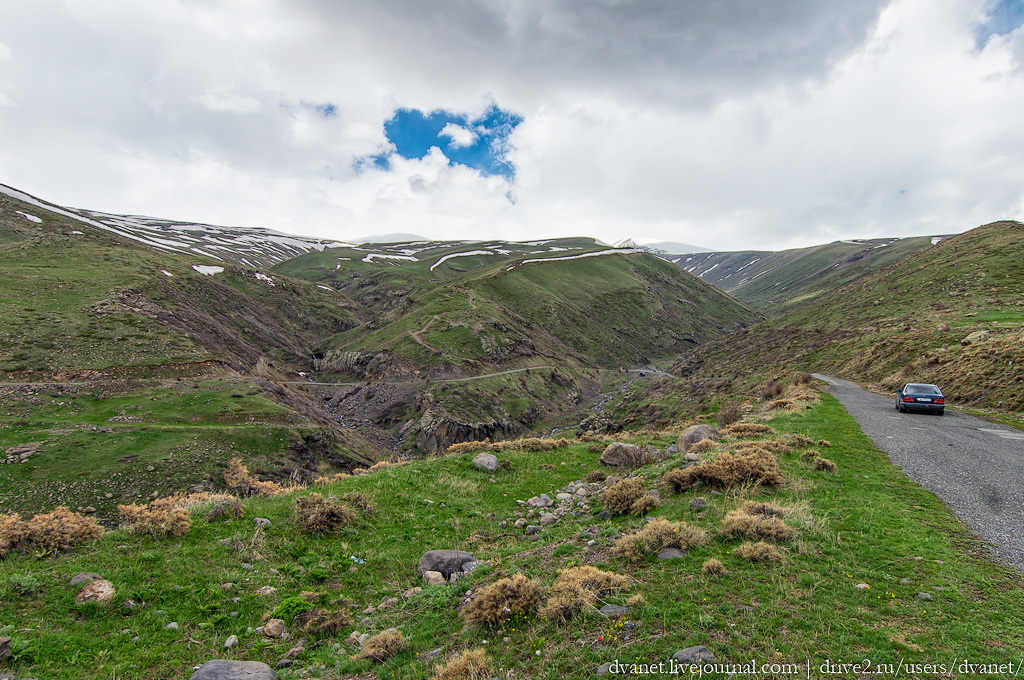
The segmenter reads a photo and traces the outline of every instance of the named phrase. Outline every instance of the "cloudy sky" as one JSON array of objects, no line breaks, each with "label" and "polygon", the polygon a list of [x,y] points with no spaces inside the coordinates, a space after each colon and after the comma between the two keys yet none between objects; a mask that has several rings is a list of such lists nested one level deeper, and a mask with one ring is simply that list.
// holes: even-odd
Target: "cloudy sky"
[{"label": "cloudy sky", "polygon": [[63,205],[212,223],[259,226],[340,239],[385,232],[410,232],[438,238],[532,238],[567,235],[680,241],[717,249],[782,248],[856,237],[952,233],[1001,218],[1024,219],[1024,0],[723,0],[713,3],[670,0],[206,0],[4,0],[0,33],[0,182]]}]

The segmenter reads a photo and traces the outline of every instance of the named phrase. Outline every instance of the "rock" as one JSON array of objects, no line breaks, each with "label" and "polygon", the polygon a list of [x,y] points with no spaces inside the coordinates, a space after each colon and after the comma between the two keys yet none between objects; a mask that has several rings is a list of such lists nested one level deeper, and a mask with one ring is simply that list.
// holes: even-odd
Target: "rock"
[{"label": "rock", "polygon": [[569,500],[572,498],[572,494],[563,492],[561,493],[556,494],[556,500],[562,501]]},{"label": "rock", "polygon": [[263,597],[271,597],[277,595],[277,588],[272,586],[267,585],[260,588],[256,590],[256,594]]},{"label": "rock", "polygon": [[205,663],[190,676],[189,680],[277,680],[277,676],[269,666],[260,662],[227,660],[215,659]]},{"label": "rock", "polygon": [[86,506],[82,511],[83,514],[93,514],[97,512],[96,508],[92,506]]},{"label": "rock", "polygon": [[497,457],[490,453],[482,452],[473,459],[473,463],[476,468],[492,472],[497,471],[499,464]]},{"label": "rock", "polygon": [[537,525],[528,525],[525,531],[526,535],[533,535],[537,534],[541,531],[541,527]]},{"label": "rock", "polygon": [[170,630],[176,630],[180,627],[179,626],[177,622],[170,622],[164,626],[165,629]]},{"label": "rock", "polygon": [[601,512],[596,515],[596,519],[602,520],[607,519],[610,517],[610,512],[607,510],[602,510]]},{"label": "rock", "polygon": [[720,440],[721,436],[717,429],[709,425],[700,424],[689,427],[679,436],[677,447],[679,451],[687,452],[691,446],[702,439]]},{"label": "rock", "polygon": [[607,617],[620,616],[628,612],[628,607],[618,605],[608,604],[599,609],[599,613]]},{"label": "rock", "polygon": [[595,671],[595,676],[602,676],[608,674],[610,671],[610,664],[606,663],[599,666]]},{"label": "rock", "polygon": [[638,467],[644,464],[646,456],[644,450],[635,445],[621,442],[613,442],[607,446],[601,454],[600,461],[602,464],[614,467],[626,469]]},{"label": "rock", "polygon": [[856,588],[861,590],[865,590],[869,588],[870,587],[868,584],[864,583],[860,583],[853,586]]},{"label": "rock", "polygon": [[656,462],[665,459],[662,453],[656,446],[649,445],[644,448],[645,458],[645,462]]},{"label": "rock", "polygon": [[558,517],[554,514],[550,513],[544,513],[541,515],[540,522],[543,525],[550,525],[555,523],[558,521]]},{"label": "rock", "polygon": [[547,507],[549,501],[540,496],[534,496],[529,499],[526,503],[527,507],[536,509],[541,508]]},{"label": "rock", "polygon": [[267,527],[271,526],[271,522],[269,519],[258,517],[254,518],[254,524],[258,527]]},{"label": "rock", "polygon": [[273,638],[280,638],[285,631],[285,622],[281,619],[272,618],[263,626],[263,634],[268,637]]},{"label": "rock", "polygon": [[231,538],[225,538],[217,540],[219,544],[225,546],[231,546],[233,542]]},{"label": "rock", "polygon": [[529,522],[524,518],[520,518],[513,524],[514,528],[521,528],[527,524]]},{"label": "rock", "polygon": [[100,575],[88,572],[80,572],[69,581],[69,585],[75,586],[79,585],[83,585],[93,581],[103,579]]},{"label": "rock", "polygon": [[684,454],[684,460],[688,462],[699,462],[700,458],[697,454],[691,452],[687,452],[689,453]]},{"label": "rock", "polygon": [[666,449],[666,455],[674,455],[678,453],[679,451],[678,445],[674,444],[673,444]]},{"label": "rock", "polygon": [[99,579],[88,582],[76,597],[76,602],[80,603],[95,602],[99,604],[107,604],[112,600],[116,593],[116,589],[112,583],[103,579]]},{"label": "rock", "polygon": [[13,655],[10,647],[11,637],[4,636],[0,638],[0,659],[5,659]]},{"label": "rock", "polygon": [[443,585],[447,582],[444,576],[441,572],[431,570],[423,573],[422,577],[425,586]]},{"label": "rock", "polygon": [[985,330],[980,330],[971,333],[962,339],[959,343],[963,346],[967,346],[977,344],[985,341],[989,339],[990,335],[989,331]]},{"label": "rock", "polygon": [[708,503],[706,499],[701,497],[691,500],[689,504],[689,508],[691,511],[706,507]]},{"label": "rock", "polygon": [[401,595],[403,599],[408,599],[420,593],[423,589],[420,587],[416,586],[403,591]]},{"label": "rock", "polygon": [[235,635],[231,635],[225,640],[224,646],[226,649],[230,649],[234,647],[238,644],[238,637]]},{"label": "rock", "polygon": [[467,552],[456,550],[433,550],[424,554],[420,559],[418,565],[418,574],[422,579],[427,571],[439,572],[445,580],[453,573],[462,571],[463,565],[469,562],[475,561],[473,555]]},{"label": "rock", "polygon": [[474,560],[470,562],[463,564],[462,570],[463,574],[467,575],[472,573],[475,569],[479,567],[482,563]]},{"label": "rock", "polygon": [[677,651],[672,655],[672,659],[681,664],[707,663],[716,661],[713,653],[704,646],[696,646]]},{"label": "rock", "polygon": [[610,475],[604,479],[604,483],[606,487],[612,486],[622,480],[622,477],[619,475]]},{"label": "rock", "polygon": [[275,668],[286,668],[290,667],[293,663],[293,659],[281,659],[276,663]]},{"label": "rock", "polygon": [[683,558],[687,555],[686,551],[675,548],[665,548],[657,553],[657,559],[662,561],[674,559]]},{"label": "rock", "polygon": [[923,600],[932,600],[933,598],[932,594],[922,592],[917,595],[918,599]]}]

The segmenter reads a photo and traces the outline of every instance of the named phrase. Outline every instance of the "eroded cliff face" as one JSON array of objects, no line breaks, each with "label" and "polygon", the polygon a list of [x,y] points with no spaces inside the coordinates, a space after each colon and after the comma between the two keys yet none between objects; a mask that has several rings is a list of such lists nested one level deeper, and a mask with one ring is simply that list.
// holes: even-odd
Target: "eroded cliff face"
[{"label": "eroded cliff face", "polygon": [[469,441],[481,441],[488,439],[495,441],[509,438],[524,432],[525,428],[520,424],[507,421],[490,420],[479,422],[463,422],[449,415],[428,410],[421,418],[416,428],[415,446],[417,450],[430,454],[443,452],[453,444]]}]

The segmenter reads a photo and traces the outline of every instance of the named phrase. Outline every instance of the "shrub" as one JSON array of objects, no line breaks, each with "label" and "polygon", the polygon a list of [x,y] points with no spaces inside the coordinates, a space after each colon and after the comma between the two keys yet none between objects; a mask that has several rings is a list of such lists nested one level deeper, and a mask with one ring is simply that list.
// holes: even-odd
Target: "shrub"
[{"label": "shrub", "polygon": [[743,436],[774,433],[774,431],[770,426],[758,423],[737,423],[730,426],[725,430],[726,434],[733,436]]},{"label": "shrub", "polygon": [[299,615],[314,608],[312,604],[307,600],[298,596],[293,596],[282,600],[270,615],[270,618],[276,618],[284,620],[290,626],[294,618]]},{"label": "shrub", "polygon": [[584,478],[586,481],[594,483],[603,482],[608,476],[607,472],[600,470],[595,470],[586,474]]},{"label": "shrub", "polygon": [[761,449],[766,450],[777,455],[784,455],[792,452],[792,448],[785,442],[778,440],[763,440],[754,442],[750,441],[738,442],[734,448],[738,451],[743,451],[757,449]]},{"label": "shrub", "polygon": [[562,570],[550,590],[550,596],[538,613],[546,618],[557,621],[566,621],[584,608],[591,607],[600,595],[625,588],[629,585],[628,577],[601,570],[591,566],[585,565]]},{"label": "shrub", "polygon": [[784,555],[777,547],[770,543],[761,541],[743,543],[734,549],[733,553],[739,556],[758,563],[771,562],[781,562],[785,561]]},{"label": "shrub", "polygon": [[306,533],[318,534],[337,533],[356,519],[356,513],[347,505],[335,499],[325,498],[316,492],[296,499],[293,511],[293,518]]},{"label": "shrub", "polygon": [[785,479],[780,470],[776,458],[769,452],[759,447],[734,453],[721,453],[708,463],[670,471],[663,476],[662,480],[671,492],[687,491],[699,482],[714,489],[724,489],[739,484],[751,483],[769,485],[780,485],[785,483]]},{"label": "shrub", "polygon": [[828,473],[835,473],[837,470],[837,464],[830,459],[819,457],[814,460],[813,469],[818,471],[822,471]]},{"label": "shrub", "polygon": [[761,391],[761,401],[770,401],[780,396],[783,391],[783,386],[773,380],[769,380],[764,386]]},{"label": "shrub", "polygon": [[801,459],[815,459],[819,457],[820,453],[816,450],[805,450],[801,455]]},{"label": "shrub", "polygon": [[720,427],[723,427],[738,422],[743,417],[743,413],[739,405],[733,404],[720,410],[715,416],[715,418]]},{"label": "shrub", "polygon": [[698,454],[711,452],[717,450],[718,446],[712,439],[702,439],[688,447],[688,452]]},{"label": "shrub", "polygon": [[751,501],[753,500],[744,503],[739,509],[747,514],[756,515],[782,517],[786,517],[789,513],[788,509],[770,502]]},{"label": "shrub", "polygon": [[630,512],[634,503],[646,494],[641,479],[629,479],[615,483],[603,492],[601,496],[604,507],[617,514],[626,514]]},{"label": "shrub", "polygon": [[613,554],[634,561],[641,559],[647,555],[653,554],[665,548],[673,548],[687,550],[706,541],[708,533],[699,528],[688,525],[684,522],[671,522],[661,517],[647,523],[637,532],[620,537],[613,546]]},{"label": "shrub", "polygon": [[543,589],[535,580],[528,580],[523,574],[516,574],[511,577],[498,580],[478,590],[469,604],[462,612],[462,616],[470,623],[480,623],[492,625],[518,615],[524,615],[536,609]]},{"label": "shrub", "polygon": [[222,518],[229,519],[241,519],[244,515],[244,509],[240,501],[234,497],[229,500],[216,501],[205,517],[205,521],[209,523]]},{"label": "shrub", "polygon": [[647,514],[657,508],[660,504],[658,498],[646,493],[636,500],[630,507],[630,514],[638,516],[642,516]]},{"label": "shrub", "polygon": [[815,379],[812,374],[808,373],[803,373],[794,380],[794,385],[809,385],[814,383]]},{"label": "shrub", "polygon": [[191,520],[188,510],[181,508],[165,508],[134,504],[118,505],[118,511],[123,522],[122,527],[140,535],[163,535],[184,536],[189,531]]},{"label": "shrub", "polygon": [[832,446],[831,442],[829,440],[821,439],[822,440],[818,440],[817,445],[824,448],[827,448]]},{"label": "shrub", "polygon": [[407,648],[408,644],[401,632],[396,629],[388,629],[372,636],[367,640],[358,654],[353,658],[373,660],[378,663],[383,663]]},{"label": "shrub", "polygon": [[701,569],[703,574],[707,576],[722,576],[725,572],[724,566],[718,559],[710,558],[704,562]]},{"label": "shrub", "polygon": [[224,474],[225,484],[242,497],[259,496],[272,496],[285,492],[289,490],[275,482],[258,480],[250,474],[247,468],[239,458],[233,458],[229,462]]},{"label": "shrub", "polygon": [[335,473],[331,475],[321,475],[315,478],[313,484],[316,486],[321,486],[338,482],[343,479],[351,477],[352,475],[348,473]]},{"label": "shrub", "polygon": [[784,434],[781,438],[782,441],[791,446],[796,447],[801,447],[814,445],[815,441],[801,434]]},{"label": "shrub", "polygon": [[63,551],[75,545],[95,540],[103,536],[104,530],[96,518],[86,516],[70,511],[67,507],[59,506],[49,513],[36,515],[26,523],[29,534],[29,540],[34,548],[41,548],[48,551]]},{"label": "shrub", "polygon": [[356,476],[360,476],[374,473],[391,465],[391,463],[384,461],[379,461],[367,468],[361,468],[363,467],[356,468],[352,471],[352,475]]},{"label": "shrub", "polygon": [[37,577],[33,574],[12,573],[8,578],[8,582],[13,590],[18,594],[23,596],[33,593],[38,589],[39,581]]},{"label": "shrub", "polygon": [[443,665],[436,669],[432,680],[485,680],[491,676],[490,661],[482,647],[465,651],[451,658]]},{"label": "shrub", "polygon": [[767,406],[770,410],[781,409],[789,409],[794,406],[794,402],[789,399],[778,399],[769,402]]},{"label": "shrub", "polygon": [[351,618],[348,612],[343,610],[335,611],[330,611],[322,609],[312,609],[294,615],[293,623],[302,634],[315,637],[328,636],[333,636],[338,630],[351,624]]},{"label": "shrub", "polygon": [[21,520],[19,514],[0,514],[0,558],[13,551],[23,552],[30,541],[30,534],[27,523]]},{"label": "shrub", "polygon": [[753,539],[764,539],[778,542],[789,540],[797,534],[796,530],[782,522],[776,515],[750,514],[741,509],[737,509],[728,513],[720,524],[720,533],[725,536],[731,538],[739,537]]}]

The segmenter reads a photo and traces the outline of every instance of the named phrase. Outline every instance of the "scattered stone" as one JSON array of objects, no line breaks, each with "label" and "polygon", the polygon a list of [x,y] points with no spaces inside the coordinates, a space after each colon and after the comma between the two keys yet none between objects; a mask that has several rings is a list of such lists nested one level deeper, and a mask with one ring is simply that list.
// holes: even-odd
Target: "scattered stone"
[{"label": "scattered stone", "polygon": [[917,598],[921,600],[932,600],[933,598],[932,594],[923,592],[919,593],[918,592]]},{"label": "scattered stone", "polygon": [[290,667],[293,663],[293,659],[281,659],[276,663],[275,668],[286,668]]},{"label": "scattered stone", "polygon": [[155,471],[155,467],[151,465],[147,465],[145,469],[146,469],[147,472],[151,472]]},{"label": "scattered stone", "polygon": [[663,561],[667,560],[684,558],[688,552],[675,548],[665,548],[657,553],[657,559]]},{"label": "scattered stone", "polygon": [[103,579],[97,579],[87,583],[76,597],[76,602],[80,603],[95,602],[99,604],[108,604],[113,598],[116,593],[116,588],[111,582]]},{"label": "scattered stone", "polygon": [[490,453],[482,452],[473,459],[473,463],[476,468],[492,472],[497,471],[499,464],[497,457]]},{"label": "scattered stone", "polygon": [[403,599],[408,599],[420,593],[423,589],[418,586],[403,591],[401,595]]},{"label": "scattered stone", "polygon": [[523,526],[527,524],[527,520],[524,518],[520,518],[513,524],[514,528],[522,528]]},{"label": "scattered stone", "polygon": [[595,671],[595,676],[602,676],[608,674],[610,671],[610,664],[606,663],[599,666]]},{"label": "scattered stone", "polygon": [[462,574],[466,575],[470,574],[478,568],[482,563],[474,560],[470,562],[463,564],[462,569]]},{"label": "scattered stone", "polygon": [[96,508],[92,506],[86,506],[82,511],[83,514],[93,514],[97,512]]},{"label": "scattered stone", "polygon": [[722,437],[717,429],[709,425],[703,424],[689,427],[678,437],[678,451],[686,452],[695,443],[703,439],[719,440]]},{"label": "scattered stone", "polygon": [[443,585],[447,582],[444,576],[441,572],[431,570],[423,573],[422,577],[425,586]]},{"label": "scattered stone", "polygon": [[263,586],[256,590],[256,594],[260,596],[267,597],[271,597],[277,595],[277,588],[272,586],[266,585],[268,586]]},{"label": "scattered stone", "polygon": [[254,524],[258,527],[267,527],[271,526],[271,522],[269,519],[258,517],[254,518]]},{"label": "scattered stone", "polygon": [[5,659],[9,657],[13,654],[10,647],[11,637],[4,636],[0,638],[0,659]]},{"label": "scattered stone", "polygon": [[242,569],[247,570],[252,570],[254,566],[250,563],[243,563],[240,565]]},{"label": "scattered stone", "polygon": [[422,578],[428,571],[439,572],[443,579],[447,579],[452,573],[461,572],[464,564],[475,561],[473,555],[467,552],[456,550],[432,550],[424,554],[420,559],[418,565],[418,575]]},{"label": "scattered stone", "polygon": [[170,622],[164,626],[165,629],[170,630],[176,630],[180,627],[179,626],[177,622]]},{"label": "scattered stone", "polygon": [[227,591],[233,589],[234,585],[233,583],[228,582],[226,583],[221,584],[221,590]]},{"label": "scattered stone", "polygon": [[613,442],[606,447],[602,453],[600,459],[600,463],[613,467],[622,468],[633,468],[638,467],[645,462],[645,451],[638,446],[631,444],[620,442]]},{"label": "scattered stone", "polygon": [[611,617],[620,616],[628,612],[628,607],[618,605],[608,604],[599,609],[599,613],[607,617]]},{"label": "scattered stone", "polygon": [[900,583],[905,585],[911,583],[911,579],[906,577],[900,579]]},{"label": "scattered stone", "polygon": [[558,517],[554,514],[550,513],[543,513],[541,516],[540,521],[542,525],[550,525],[555,523],[558,521]]},{"label": "scattered stone", "polygon": [[372,621],[369,617],[365,617],[358,624],[360,628],[370,628],[372,625]]},{"label": "scattered stone", "polygon": [[131,599],[126,599],[122,604],[122,608],[128,611],[131,611],[135,609],[137,605],[135,601]]},{"label": "scattered stone", "polygon": [[280,638],[285,631],[285,624],[282,619],[272,618],[263,626],[263,634],[268,637],[273,638]]},{"label": "scattered stone", "polygon": [[989,340],[990,334],[987,330],[980,330],[971,333],[965,337],[960,342],[961,345],[966,346],[977,344]]},{"label": "scattered stone", "polygon": [[690,501],[689,508],[691,511],[706,507],[708,503],[706,499],[702,497],[696,498]]},{"label": "scattered stone", "polygon": [[677,651],[672,655],[672,659],[681,664],[706,663],[714,662],[715,658],[712,652],[703,646],[696,646]]},{"label": "scattered stone", "polygon": [[563,493],[560,493],[556,494],[556,499],[560,501],[570,500],[572,498],[572,494],[561,492]]},{"label": "scattered stone", "polygon": [[225,640],[224,646],[226,649],[230,649],[234,647],[238,644],[238,637],[235,635],[231,635]]},{"label": "scattered stone", "polygon": [[700,458],[697,454],[691,452],[687,452],[689,453],[684,454],[684,460],[688,462],[699,462]]},{"label": "scattered stone", "polygon": [[69,585],[75,586],[79,585],[83,585],[93,581],[103,579],[100,575],[88,572],[80,572],[69,581]]},{"label": "scattered stone", "polygon": [[539,496],[534,496],[527,500],[526,503],[527,507],[535,509],[547,507],[548,501],[543,498]]},{"label": "scattered stone", "polygon": [[277,676],[269,666],[261,662],[214,659],[205,663],[191,675],[189,680],[276,680]]},{"label": "scattered stone", "polygon": [[610,512],[607,510],[602,510],[601,512],[596,515],[596,519],[602,520],[607,519],[610,517]]},{"label": "scattered stone", "polygon": [[541,531],[541,527],[537,525],[528,525],[525,531],[526,535],[533,535],[537,534]]}]

